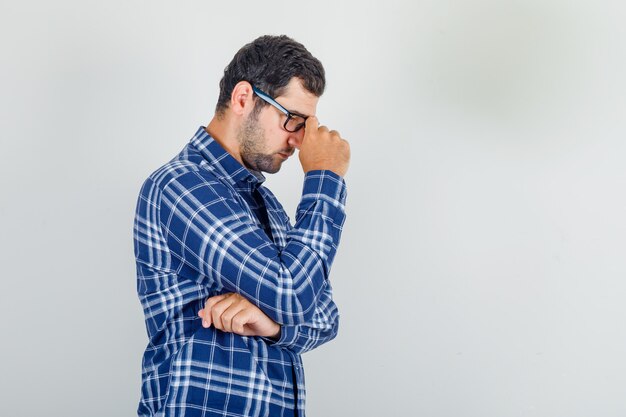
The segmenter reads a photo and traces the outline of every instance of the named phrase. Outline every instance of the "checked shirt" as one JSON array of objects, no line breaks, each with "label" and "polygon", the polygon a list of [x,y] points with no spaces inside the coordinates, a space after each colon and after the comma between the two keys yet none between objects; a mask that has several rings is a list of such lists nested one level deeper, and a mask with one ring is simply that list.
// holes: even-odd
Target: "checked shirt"
[{"label": "checked shirt", "polygon": [[[176,157],[150,175],[141,188],[134,224],[134,243],[137,272],[137,292],[143,308],[149,341],[143,357],[141,395],[138,411],[139,416],[294,416],[294,408],[300,417],[305,416],[305,390],[301,354],[333,339],[338,330],[338,312],[332,297],[329,273],[339,242],[345,217],[346,186],[342,178],[330,171],[312,171],[305,174],[302,196],[293,227],[284,210],[273,194],[262,185],[264,178],[261,174],[247,170],[201,127]],[[240,293],[281,326],[280,340],[275,341],[261,337],[247,337],[203,327],[197,315],[207,297],[228,292]]]}]

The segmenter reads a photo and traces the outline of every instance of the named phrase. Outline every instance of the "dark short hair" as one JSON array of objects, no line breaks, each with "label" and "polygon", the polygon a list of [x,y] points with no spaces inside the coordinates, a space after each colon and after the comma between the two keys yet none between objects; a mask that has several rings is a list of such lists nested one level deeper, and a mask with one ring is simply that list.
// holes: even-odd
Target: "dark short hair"
[{"label": "dark short hair", "polygon": [[[256,87],[274,97],[280,96],[292,78],[296,77],[300,79],[304,88],[311,93],[318,97],[323,94],[325,87],[325,71],[320,61],[316,58],[300,43],[284,35],[278,36],[265,35],[256,39],[239,50],[225,69],[224,74],[220,82],[220,93],[216,107],[216,114],[222,114],[228,108],[233,89],[238,82],[247,81]],[[256,97],[255,111],[268,103]]]}]

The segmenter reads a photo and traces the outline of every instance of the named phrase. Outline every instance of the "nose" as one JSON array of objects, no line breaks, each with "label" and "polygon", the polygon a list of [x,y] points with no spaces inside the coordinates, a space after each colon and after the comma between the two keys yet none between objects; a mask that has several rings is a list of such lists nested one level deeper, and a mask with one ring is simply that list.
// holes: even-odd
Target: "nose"
[{"label": "nose", "polygon": [[290,132],[288,139],[288,143],[292,148],[296,148],[299,149],[303,140],[305,131],[304,127],[296,132]]}]

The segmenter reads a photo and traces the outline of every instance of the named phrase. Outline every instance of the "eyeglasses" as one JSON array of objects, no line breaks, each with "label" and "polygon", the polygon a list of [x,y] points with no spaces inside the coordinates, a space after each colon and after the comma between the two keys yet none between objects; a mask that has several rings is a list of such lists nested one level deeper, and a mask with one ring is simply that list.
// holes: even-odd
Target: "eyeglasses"
[{"label": "eyeglasses", "polygon": [[252,86],[254,93],[263,100],[275,107],[287,116],[287,118],[283,126],[284,129],[290,132],[296,132],[300,130],[305,126],[308,116],[299,115],[299,114],[291,112],[278,103],[275,99],[270,96],[257,88]]}]

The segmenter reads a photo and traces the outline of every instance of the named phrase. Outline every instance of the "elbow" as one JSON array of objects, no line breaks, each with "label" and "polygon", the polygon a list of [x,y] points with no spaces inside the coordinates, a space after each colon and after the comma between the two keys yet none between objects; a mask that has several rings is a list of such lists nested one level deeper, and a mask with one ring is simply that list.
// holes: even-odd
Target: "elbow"
[{"label": "elbow", "polygon": [[298,268],[289,268],[282,264],[277,275],[279,281],[274,289],[277,293],[274,299],[275,314],[273,318],[277,323],[285,325],[303,325],[314,321],[320,300],[326,291],[329,284],[326,270],[323,263],[318,258],[310,258],[307,263],[297,264]]},{"label": "elbow", "polygon": [[316,299],[308,295],[306,296],[295,296],[291,303],[285,303],[289,308],[276,309],[275,313],[275,317],[272,317],[276,322],[282,325],[295,326],[310,323],[314,318],[316,307]]}]

